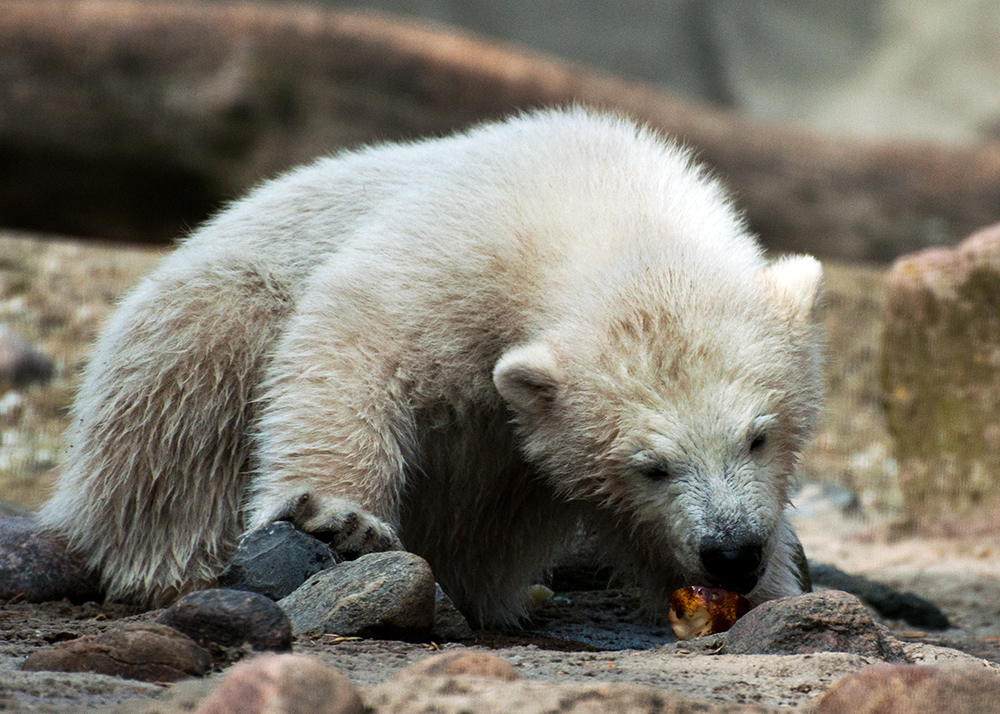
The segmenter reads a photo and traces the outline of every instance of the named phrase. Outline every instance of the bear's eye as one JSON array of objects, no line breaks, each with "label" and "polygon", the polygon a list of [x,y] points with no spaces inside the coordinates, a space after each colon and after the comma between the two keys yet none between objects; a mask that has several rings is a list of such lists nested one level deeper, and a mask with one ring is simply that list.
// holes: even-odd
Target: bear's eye
[{"label": "bear's eye", "polygon": [[752,454],[758,454],[767,446],[767,437],[766,433],[759,433],[754,436],[750,442],[749,449]]},{"label": "bear's eye", "polygon": [[647,468],[643,469],[643,474],[648,480],[656,482],[664,481],[669,479],[674,475],[671,467],[665,464],[660,463],[656,464],[650,464]]}]

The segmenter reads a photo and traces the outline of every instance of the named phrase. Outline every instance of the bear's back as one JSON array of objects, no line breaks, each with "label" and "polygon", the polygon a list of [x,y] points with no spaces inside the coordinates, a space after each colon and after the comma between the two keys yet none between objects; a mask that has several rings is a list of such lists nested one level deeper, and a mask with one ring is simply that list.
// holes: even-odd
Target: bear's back
[{"label": "bear's back", "polygon": [[217,260],[262,261],[274,269],[282,265],[296,281],[351,241],[365,241],[359,248],[389,251],[404,260],[423,258],[521,260],[535,256],[548,272],[564,264],[570,277],[633,256],[657,262],[681,259],[707,261],[715,271],[722,262],[753,271],[763,263],[758,249],[718,186],[678,146],[626,120],[577,109],[534,112],[447,138],[375,146],[324,158],[265,183],[185,239],[170,261],[178,265]]}]

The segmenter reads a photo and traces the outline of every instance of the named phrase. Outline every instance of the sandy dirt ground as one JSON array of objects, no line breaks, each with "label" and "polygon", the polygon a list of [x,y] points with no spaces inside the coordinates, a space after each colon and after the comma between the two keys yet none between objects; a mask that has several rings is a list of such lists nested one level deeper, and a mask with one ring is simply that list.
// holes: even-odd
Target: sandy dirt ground
[{"label": "sandy dirt ground", "polygon": [[[922,595],[943,609],[956,627],[945,632],[922,632],[903,622],[886,623],[907,646],[911,658],[925,662],[959,660],[1000,669],[1000,612],[1000,543],[995,536],[969,535],[958,539],[899,535],[900,500],[889,440],[880,416],[876,379],[882,270],[875,266],[828,265],[826,321],[829,338],[829,402],[816,442],[802,460],[803,485],[795,499],[794,519],[809,558]],[[57,373],[51,382],[0,396],[0,506],[13,513],[40,504],[58,471],[66,409],[90,343],[114,300],[154,265],[163,251],[0,233],[0,321],[54,359]],[[635,614],[640,595],[626,589],[599,593],[560,593],[542,607],[533,626],[509,633],[481,632],[470,646],[493,649],[514,664],[525,679],[553,681],[629,681],[667,688],[712,701],[755,701],[783,707],[805,707],[837,680],[871,662],[853,655],[753,656],[710,655],[712,642],[673,644],[669,629],[648,624]],[[21,659],[37,648],[112,627],[122,618],[148,619],[153,616],[116,605],[0,602],[0,710],[64,712],[168,694],[173,688],[94,675],[18,672]],[[297,639],[295,648],[336,665],[359,685],[379,684],[408,663],[429,655],[439,645],[320,637]]]}]

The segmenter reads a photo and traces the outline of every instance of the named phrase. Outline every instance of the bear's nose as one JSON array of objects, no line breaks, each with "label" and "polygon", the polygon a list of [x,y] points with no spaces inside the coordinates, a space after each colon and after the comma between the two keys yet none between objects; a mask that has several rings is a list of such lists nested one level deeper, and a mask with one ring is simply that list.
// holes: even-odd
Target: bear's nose
[{"label": "bear's nose", "polygon": [[743,594],[749,593],[756,585],[758,580],[757,570],[761,563],[762,555],[762,545],[757,541],[749,541],[741,543],[723,543],[715,542],[703,544],[700,550],[701,562],[714,585]]}]

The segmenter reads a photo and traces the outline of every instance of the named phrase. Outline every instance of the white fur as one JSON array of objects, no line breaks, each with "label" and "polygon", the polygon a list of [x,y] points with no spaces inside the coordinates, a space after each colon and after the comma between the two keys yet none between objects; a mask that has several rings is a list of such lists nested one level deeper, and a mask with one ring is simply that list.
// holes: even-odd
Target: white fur
[{"label": "white fur", "polygon": [[[806,257],[770,265],[719,187],[677,146],[625,120],[574,109],[532,113],[445,139],[370,148],[321,160],[268,182],[196,231],[122,303],[99,338],[77,400],[64,473],[40,518],[70,538],[102,573],[110,596],[157,604],[213,581],[243,530],[285,517],[350,552],[405,547],[427,557],[445,588],[466,612],[483,622],[513,621],[525,613],[525,587],[541,576],[581,518],[605,542],[607,555],[663,597],[680,585],[705,581],[697,557],[697,539],[729,523],[752,528],[766,540],[767,571],[752,597],[757,601],[797,591],[791,558],[797,542],[783,517],[787,483],[812,427],[820,394],[813,310],[821,282],[818,264]],[[764,424],[769,432],[766,454],[747,453],[748,433]],[[651,482],[641,470],[653,460],[674,465],[668,482]]]}]

